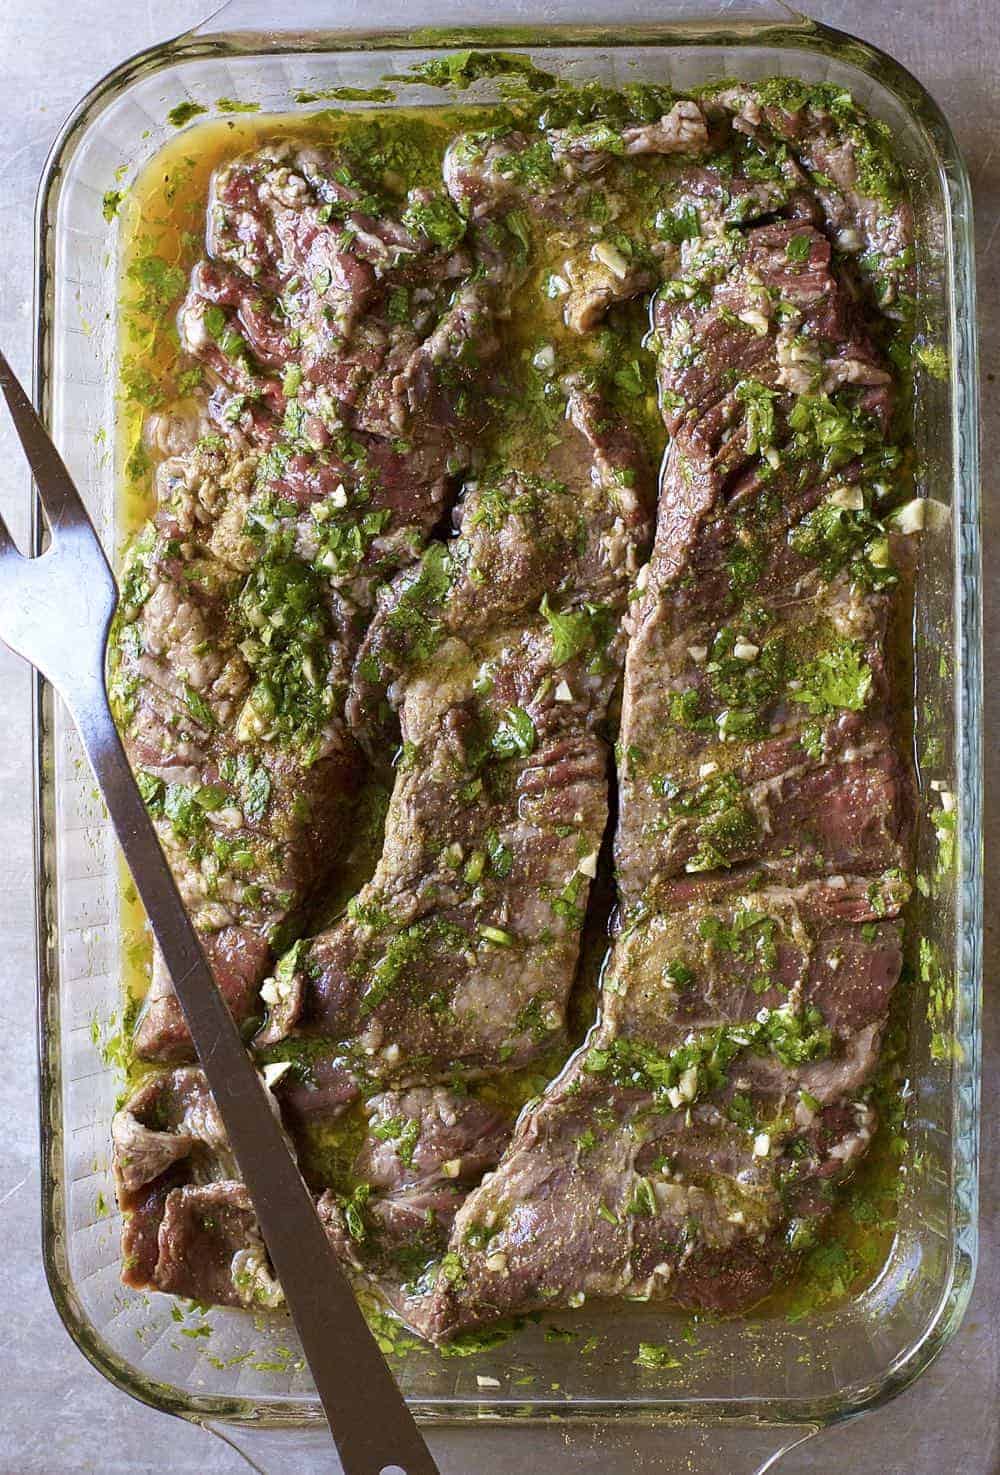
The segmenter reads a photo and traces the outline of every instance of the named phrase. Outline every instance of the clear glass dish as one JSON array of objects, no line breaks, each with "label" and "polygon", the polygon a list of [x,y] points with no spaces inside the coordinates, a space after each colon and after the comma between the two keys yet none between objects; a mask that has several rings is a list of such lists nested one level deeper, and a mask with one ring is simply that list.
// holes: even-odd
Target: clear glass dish
[{"label": "clear glass dish", "polygon": [[[272,4],[235,0],[204,27],[126,62],[83,99],[54,148],[39,194],[36,393],[108,546],[119,536],[114,457],[117,268],[115,231],[101,211],[105,191],[124,186],[175,132],[166,114],[187,99],[217,113],[218,99],[258,103],[264,112],[293,111],[295,94],[339,86],[370,87],[443,49],[484,44],[545,51],[544,66],[577,78],[665,81],[683,89],[717,76],[757,77],[778,73],[843,84],[890,126],[915,194],[920,327],[947,351],[947,373],[917,372],[916,449],[920,489],[950,510],[922,539],[916,587],[915,751],[922,763],[918,868],[933,874],[937,855],[933,819],[945,788],[956,796],[957,859],[953,874],[916,908],[914,924],[940,960],[930,1012],[926,983],[912,988],[909,1075],[916,1102],[904,1157],[905,1183],[893,1249],[874,1285],[842,1306],[797,1320],[750,1318],[702,1325],[693,1347],[681,1338],[681,1324],[650,1307],[589,1314],[584,1334],[601,1332],[599,1352],[581,1359],[577,1341],[547,1340],[538,1326],[491,1350],[460,1359],[410,1347],[391,1360],[417,1415],[429,1421],[633,1418],[729,1430],[730,1467],[759,1459],[761,1426],[774,1430],[772,1446],[882,1402],[920,1373],[955,1331],[969,1299],[976,1257],[981,891],[981,704],[978,413],[969,187],[947,122],[921,86],[888,56],[774,5],[747,5],[710,21],[700,6],[674,6],[670,24],[624,6],[607,25],[580,6],[546,5],[545,25],[519,26],[517,1],[461,12],[463,31],[403,30],[413,11],[401,0],[388,0],[375,33],[357,5],[290,4],[281,31],[267,26]],[[113,1058],[123,970],[121,885],[116,846],[66,716],[40,685],[37,708],[39,996],[42,1108],[44,1252],[52,1295],[72,1336],[92,1362],[124,1390],[165,1410],[217,1427],[240,1444],[261,1430],[254,1457],[275,1469],[297,1448],[297,1470],[322,1417],[287,1321],[224,1311],[180,1315],[169,1298],[135,1294],[119,1285],[118,1232],[108,1152],[110,1119],[121,1080]],[[638,1341],[674,1341],[677,1366],[649,1370],[634,1361]],[[409,82],[394,89],[399,103],[441,102],[441,95]],[[488,82],[462,98],[489,97]]]}]

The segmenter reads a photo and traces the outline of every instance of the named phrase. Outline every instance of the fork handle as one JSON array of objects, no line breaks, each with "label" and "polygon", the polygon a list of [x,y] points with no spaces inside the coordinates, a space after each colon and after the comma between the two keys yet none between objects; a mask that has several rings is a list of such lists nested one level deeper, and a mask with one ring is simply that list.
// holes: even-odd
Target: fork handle
[{"label": "fork handle", "polygon": [[85,694],[64,693],[170,976],[259,1220],[261,1230],[297,1329],[346,1475],[439,1475],[438,1469],[381,1354],[322,1228],[315,1207],[188,917],[133,776],[105,697],[89,684]]}]

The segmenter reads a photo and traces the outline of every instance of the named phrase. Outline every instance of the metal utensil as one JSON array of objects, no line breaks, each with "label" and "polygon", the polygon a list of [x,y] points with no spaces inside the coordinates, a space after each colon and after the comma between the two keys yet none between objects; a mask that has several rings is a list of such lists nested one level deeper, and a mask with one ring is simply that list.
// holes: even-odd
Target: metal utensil
[{"label": "metal utensil", "polygon": [[248,1190],[347,1475],[440,1475],[335,1259],[309,1194],[191,925],[138,790],[110,712],[105,683],[106,645],[119,594],[115,579],[81,499],[57,451],[5,357],[0,352],[0,383],[35,480],[52,545],[37,559],[20,554],[0,517],[0,639],[44,675],[63,699],[78,730],[169,973]]}]

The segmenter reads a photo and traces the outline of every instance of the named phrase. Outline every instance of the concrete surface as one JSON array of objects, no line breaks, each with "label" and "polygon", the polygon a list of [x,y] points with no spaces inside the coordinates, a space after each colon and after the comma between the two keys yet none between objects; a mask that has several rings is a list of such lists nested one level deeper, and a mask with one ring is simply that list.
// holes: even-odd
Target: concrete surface
[{"label": "concrete surface", "polygon": [[[62,1475],[93,1470],[109,1475],[222,1475],[247,1469],[241,1457],[203,1432],[134,1403],[88,1367],[63,1331],[46,1292],[38,1251],[38,1162],[36,1117],[27,674],[0,648],[0,1036],[5,1043],[0,1088],[0,1295],[3,1355],[0,1365],[0,1471],[7,1475]],[[31,337],[32,213],[37,179],[57,127],[82,92],[121,58],[196,22],[212,4],[205,0],[0,0],[0,340],[18,372],[29,374]],[[987,881],[986,1022],[983,1230],[981,1270],[970,1314],[955,1341],[926,1376],[885,1410],[825,1435],[780,1462],[783,1475],[824,1475],[849,1470],[854,1475],[991,1475],[1000,1470],[998,1379],[1000,1276],[1000,1137],[991,1098],[1000,1074],[1000,1015],[990,1007],[997,956],[998,887],[992,875]],[[982,340],[986,525],[986,654],[997,636],[998,500],[992,477],[1000,456],[996,385],[1000,336],[998,313],[1000,234],[1000,4],[995,0],[882,0],[811,0],[814,16],[890,50],[928,86],[951,119],[971,171],[976,199]],[[704,1449],[679,1463],[658,1434],[589,1429],[568,1438],[559,1430],[491,1431],[481,1429],[438,1435],[434,1444],[449,1475],[498,1475],[516,1466],[533,1475],[553,1475],[570,1468],[602,1474],[694,1468],[728,1473],[747,1466],[727,1454],[706,1462]],[[24,534],[25,485],[6,420],[0,427],[0,502],[16,533]],[[987,757],[987,836],[995,828],[997,752]],[[987,735],[995,734],[996,690],[988,675]]]}]

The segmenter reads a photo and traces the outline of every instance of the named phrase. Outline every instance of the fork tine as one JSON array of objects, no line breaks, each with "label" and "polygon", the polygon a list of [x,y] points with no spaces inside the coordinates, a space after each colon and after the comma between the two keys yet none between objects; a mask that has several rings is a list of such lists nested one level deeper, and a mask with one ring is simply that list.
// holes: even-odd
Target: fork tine
[{"label": "fork tine", "polygon": [[54,540],[62,526],[82,524],[93,531],[89,516],[59,454],[5,356],[0,349],[0,383],[25,454],[33,471],[39,497]]}]

